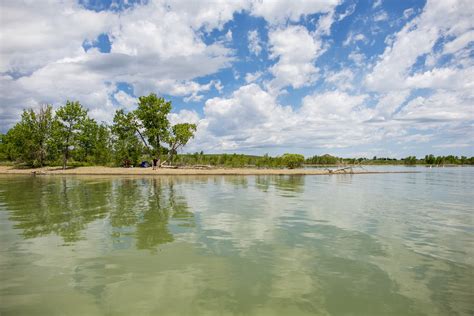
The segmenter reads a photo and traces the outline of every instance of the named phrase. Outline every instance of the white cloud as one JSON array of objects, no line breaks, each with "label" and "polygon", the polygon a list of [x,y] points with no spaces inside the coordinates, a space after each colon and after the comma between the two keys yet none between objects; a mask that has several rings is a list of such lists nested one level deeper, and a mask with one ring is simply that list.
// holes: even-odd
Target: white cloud
[{"label": "white cloud", "polygon": [[360,41],[365,43],[366,41],[367,43],[367,39],[365,35],[361,33],[355,34],[351,32],[350,32],[348,36],[344,42],[343,41],[343,46],[347,46],[353,43],[356,43]]},{"label": "white cloud", "polygon": [[328,73],[325,77],[325,82],[330,83],[337,87],[340,91],[350,90],[354,88],[353,82],[354,78],[354,74],[348,67],[337,72],[332,72]]},{"label": "white cloud", "polygon": [[384,11],[383,10],[374,15],[374,18],[373,18],[375,22],[377,22],[384,21],[388,19],[388,14]]},{"label": "white cloud", "polygon": [[443,52],[445,54],[453,54],[457,52],[462,49],[466,48],[469,44],[474,42],[474,31],[470,30],[444,45]]},{"label": "white cloud", "polygon": [[340,21],[347,17],[348,16],[352,15],[355,11],[356,5],[355,3],[351,5],[350,5],[344,13],[340,14],[337,18],[338,21]]},{"label": "white cloud", "polygon": [[330,35],[331,29],[331,27],[334,21],[334,11],[332,11],[320,17],[318,21],[316,33],[319,36],[325,36]]},{"label": "white cloud", "polygon": [[362,53],[361,53],[357,50],[353,50],[348,56],[349,60],[351,60],[355,63],[357,67],[360,67],[364,65],[364,60],[365,62],[366,56]]},{"label": "white cloud", "polygon": [[[160,10],[164,9],[176,17],[177,21],[189,26],[196,31],[202,27],[209,31],[215,28],[221,29],[226,22],[233,19],[233,14],[249,8],[250,4],[249,1],[205,0],[196,1],[182,0],[150,0],[148,4],[142,7],[146,10]],[[157,22],[159,21],[158,16]]]},{"label": "white cloud", "polygon": [[203,146],[212,151],[226,151],[262,148],[287,148],[315,146],[329,148],[343,147],[351,145],[362,144],[380,137],[377,133],[364,134],[378,128],[363,123],[373,115],[373,111],[365,106],[368,95],[350,95],[344,92],[334,91],[310,95],[304,98],[301,108],[297,111],[288,106],[279,105],[274,96],[255,84],[250,84],[241,87],[225,98],[214,98],[205,102],[204,117],[200,119],[198,126],[198,133],[188,149],[193,150]]},{"label": "white cloud", "polygon": [[52,1],[46,5],[39,1],[2,1],[1,5],[0,52],[0,72],[11,72],[30,73],[47,64],[66,57],[71,57],[79,55],[83,52],[82,45],[84,40],[94,40],[100,34],[108,31],[117,20],[116,16],[107,12],[97,12],[86,10],[74,1],[68,0],[62,2]]},{"label": "white cloud", "polygon": [[375,1],[374,2],[372,8],[374,9],[378,7],[382,4],[382,0],[377,0]]},{"label": "white cloud", "polygon": [[288,20],[295,22],[299,20],[303,16],[315,13],[326,13],[330,12],[339,4],[339,0],[326,0],[328,1],[310,0],[305,1],[269,0],[261,1],[257,0],[252,3],[251,13],[254,15],[261,16],[266,19],[269,23],[276,24],[280,24],[285,22]]},{"label": "white cloud", "polygon": [[412,124],[417,123],[424,124],[426,128],[441,127],[439,123],[454,121],[464,122],[474,119],[474,97],[471,95],[460,94],[449,92],[440,91],[429,97],[418,97],[409,102],[394,118],[398,120],[408,121]]},{"label": "white cloud", "polygon": [[350,95],[346,93],[337,91],[330,91],[320,94],[315,94],[304,97],[303,99],[301,111],[305,117],[315,121],[334,121],[352,119],[362,121],[367,120],[370,116],[366,115],[371,111],[364,107],[364,101],[369,97],[366,95]]},{"label": "white cloud", "polygon": [[[316,39],[309,33],[307,29],[302,26],[290,26],[283,29],[276,29],[270,32],[269,36],[270,54],[271,59],[277,59],[277,63],[269,69],[275,77],[270,84],[271,88],[279,89],[289,85],[295,88],[299,88],[312,83],[317,79],[318,70],[314,64],[315,59],[322,51],[322,45],[321,41]],[[305,43],[304,49],[301,49],[301,43]]]},{"label": "white cloud", "polygon": [[261,41],[257,30],[253,30],[248,32],[248,48],[250,52],[258,56],[261,52],[262,50]]},{"label": "white cloud", "polygon": [[258,71],[257,72],[251,73],[247,73],[245,77],[246,84],[247,83],[251,83],[256,81],[261,77],[263,73]]},{"label": "white cloud", "polygon": [[407,8],[409,9],[404,10],[403,15],[405,19],[407,19],[411,17],[415,12],[416,11],[412,8]]},{"label": "white cloud", "polygon": [[115,100],[117,101],[121,108],[125,108],[131,110],[137,105],[137,98],[135,98],[125,92],[121,90],[118,90],[114,95]]},{"label": "white cloud", "polygon": [[200,118],[199,117],[199,116],[195,111],[183,109],[177,113],[171,113],[167,116],[169,120],[172,125],[182,123],[191,123],[195,124],[199,123]]},{"label": "white cloud", "polygon": [[233,38],[233,34],[231,30],[229,29],[226,34],[225,37],[226,41],[231,42],[232,42]]},{"label": "white cloud", "polygon": [[393,40],[393,45],[389,40],[388,46],[382,56],[366,79],[367,85],[370,88],[377,91],[385,92],[395,89],[403,89],[405,79],[410,69],[420,55],[430,52],[438,38],[442,35],[459,36],[468,31],[472,24],[472,17],[474,10],[469,1],[430,1],[426,6],[421,15],[406,24],[401,31],[397,33]]},{"label": "white cloud", "polygon": [[376,119],[389,120],[394,112],[402,105],[409,95],[409,89],[405,90],[398,90],[392,91],[388,93],[380,95],[376,107]]}]

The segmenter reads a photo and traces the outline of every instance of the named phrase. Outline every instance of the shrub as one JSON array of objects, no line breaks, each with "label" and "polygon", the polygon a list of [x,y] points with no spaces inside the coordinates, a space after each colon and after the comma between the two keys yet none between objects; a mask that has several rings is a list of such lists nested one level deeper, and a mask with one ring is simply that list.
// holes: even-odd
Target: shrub
[{"label": "shrub", "polygon": [[304,162],[304,156],[299,154],[292,154],[286,153],[281,157],[284,165],[285,166],[290,169],[292,169],[297,168],[302,166]]}]

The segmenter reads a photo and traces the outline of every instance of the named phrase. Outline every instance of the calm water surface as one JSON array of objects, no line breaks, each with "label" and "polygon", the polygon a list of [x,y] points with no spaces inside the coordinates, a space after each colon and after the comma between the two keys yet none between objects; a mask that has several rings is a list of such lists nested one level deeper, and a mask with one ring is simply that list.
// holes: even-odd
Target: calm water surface
[{"label": "calm water surface", "polygon": [[142,178],[104,177],[58,177],[0,176],[0,315],[426,315],[474,315],[474,168],[419,168],[423,173],[398,174],[312,176],[146,177]]}]

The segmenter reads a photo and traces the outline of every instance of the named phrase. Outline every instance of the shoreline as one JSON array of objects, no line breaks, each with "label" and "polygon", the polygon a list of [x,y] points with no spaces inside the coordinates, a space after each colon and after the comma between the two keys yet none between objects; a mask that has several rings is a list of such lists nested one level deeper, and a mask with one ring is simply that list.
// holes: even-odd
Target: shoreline
[{"label": "shoreline", "polygon": [[277,169],[235,168],[195,169],[189,168],[171,169],[165,168],[154,170],[151,168],[136,168],[104,167],[99,166],[89,167],[77,167],[64,170],[59,167],[49,167],[37,168],[19,169],[9,166],[0,166],[0,174],[7,175],[103,175],[110,176],[129,175],[133,176],[140,175],[152,176],[189,175],[323,175],[346,174],[379,174],[402,173],[418,173],[421,171],[369,171],[365,170],[343,171],[331,172],[327,170],[307,169]]}]

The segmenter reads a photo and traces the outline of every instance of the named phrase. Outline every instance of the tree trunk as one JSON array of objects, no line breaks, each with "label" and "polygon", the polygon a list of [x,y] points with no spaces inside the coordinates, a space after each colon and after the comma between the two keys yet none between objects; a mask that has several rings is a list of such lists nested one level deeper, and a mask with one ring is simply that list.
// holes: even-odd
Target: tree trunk
[{"label": "tree trunk", "polygon": [[66,141],[63,157],[63,170],[65,170],[67,166],[68,155],[69,151],[69,143],[70,135],[72,127],[69,127],[67,136]]},{"label": "tree trunk", "polygon": [[139,135],[142,141],[146,147],[149,153],[151,154],[151,150],[148,144],[145,139],[141,133],[138,128],[135,128],[135,129]]}]

